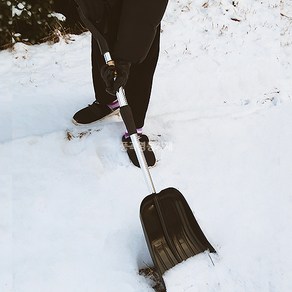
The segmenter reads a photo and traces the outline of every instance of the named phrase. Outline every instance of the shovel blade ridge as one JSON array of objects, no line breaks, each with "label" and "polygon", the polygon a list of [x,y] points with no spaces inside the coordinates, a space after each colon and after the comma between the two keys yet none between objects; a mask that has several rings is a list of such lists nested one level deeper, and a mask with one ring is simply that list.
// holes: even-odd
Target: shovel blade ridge
[{"label": "shovel blade ridge", "polygon": [[148,196],[142,201],[140,209],[140,217],[144,233],[149,250],[155,266],[161,275],[167,270],[173,267],[177,264],[195,255],[205,251],[216,252],[203,233],[183,195],[176,188],[167,188],[156,194],[152,194]]}]

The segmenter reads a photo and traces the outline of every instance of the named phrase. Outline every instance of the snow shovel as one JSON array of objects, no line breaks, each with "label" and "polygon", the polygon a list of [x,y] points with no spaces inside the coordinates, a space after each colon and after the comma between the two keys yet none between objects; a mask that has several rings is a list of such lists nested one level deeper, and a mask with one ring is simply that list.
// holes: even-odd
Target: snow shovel
[{"label": "snow shovel", "polygon": [[[176,188],[168,188],[157,193],[154,186],[139,140],[131,109],[127,102],[124,90],[121,86],[116,94],[120,107],[120,113],[129,134],[142,171],[150,193],[142,202],[140,208],[140,217],[144,233],[151,256],[159,274],[162,276],[164,272],[181,262],[204,251],[216,252],[203,233],[183,195]],[[79,9],[80,17],[98,43],[101,53],[104,57],[106,63],[110,65],[114,63],[111,57],[107,43],[104,38],[92,23],[88,20],[83,11]]]}]

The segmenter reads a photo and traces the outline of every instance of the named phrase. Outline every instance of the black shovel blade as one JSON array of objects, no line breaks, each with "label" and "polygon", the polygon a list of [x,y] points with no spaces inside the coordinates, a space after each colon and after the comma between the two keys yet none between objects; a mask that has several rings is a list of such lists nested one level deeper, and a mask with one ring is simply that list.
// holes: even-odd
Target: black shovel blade
[{"label": "black shovel blade", "polygon": [[142,201],[140,209],[140,217],[148,247],[154,264],[161,275],[167,270],[173,267],[177,264],[189,258],[207,250],[211,252],[216,252],[203,233],[183,195],[176,188],[167,188],[156,194],[152,194],[148,196]]}]

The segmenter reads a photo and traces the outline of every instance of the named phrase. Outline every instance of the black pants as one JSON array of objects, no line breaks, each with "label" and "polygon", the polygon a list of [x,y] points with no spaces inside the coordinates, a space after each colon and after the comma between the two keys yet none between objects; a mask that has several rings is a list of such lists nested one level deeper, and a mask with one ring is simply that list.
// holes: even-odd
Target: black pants
[{"label": "black pants", "polygon": [[[143,128],[145,118],[149,103],[152,87],[153,77],[158,59],[160,38],[160,27],[157,27],[156,35],[149,52],[147,56],[143,62],[138,64],[132,64],[128,81],[125,87],[125,90],[128,103],[132,109],[135,122],[137,128]],[[100,52],[96,41],[92,38],[92,74],[96,100],[102,104],[109,104],[117,98],[105,92],[105,84],[100,75],[100,69],[104,64],[104,59]]]}]

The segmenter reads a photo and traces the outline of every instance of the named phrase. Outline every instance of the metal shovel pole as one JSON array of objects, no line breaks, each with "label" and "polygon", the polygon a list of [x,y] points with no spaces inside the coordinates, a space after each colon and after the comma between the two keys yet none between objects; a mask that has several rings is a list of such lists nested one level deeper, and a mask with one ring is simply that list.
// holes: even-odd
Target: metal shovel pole
[{"label": "metal shovel pole", "polygon": [[148,187],[149,192],[153,194],[156,193],[156,192],[148,166],[142,149],[136,129],[134,122],[133,125],[133,130],[135,127],[135,132],[131,131],[131,128],[130,128],[128,123],[132,123],[131,119],[133,119],[132,113],[131,109],[127,103],[123,88],[121,87],[117,93],[116,95],[120,106],[120,113],[122,117],[128,132],[130,135],[131,140],[141,169],[143,173],[145,181]]},{"label": "metal shovel pole", "polygon": [[[152,194],[156,193],[156,192],[148,166],[141,146],[137,132],[135,123],[133,117],[132,111],[127,101],[123,87],[120,87],[118,91],[116,92],[116,96],[118,100],[120,108],[120,112],[128,133],[129,133],[139,164],[144,176],[145,181],[148,187],[148,189]],[[114,65],[114,61],[113,61],[109,52],[105,52],[104,55],[104,59],[107,65]]]},{"label": "metal shovel pole", "polygon": [[[190,257],[207,250],[212,252],[216,252],[203,233],[183,195],[176,189],[172,188],[168,188],[156,193],[148,167],[139,140],[131,109],[127,102],[123,88],[121,87],[116,94],[120,107],[120,111],[130,137],[147,185],[151,194],[146,197],[141,204],[140,209],[140,217],[148,247],[152,257],[154,264],[157,268],[162,280],[163,285],[166,290],[162,277],[163,273],[177,264]],[[99,44],[100,51],[108,65],[113,64],[106,41],[89,19],[82,11],[86,11],[85,7],[83,6],[83,10],[79,9],[79,13],[82,20]],[[84,3],[82,0],[75,0],[81,8]],[[155,210],[158,216],[155,216]]]}]

